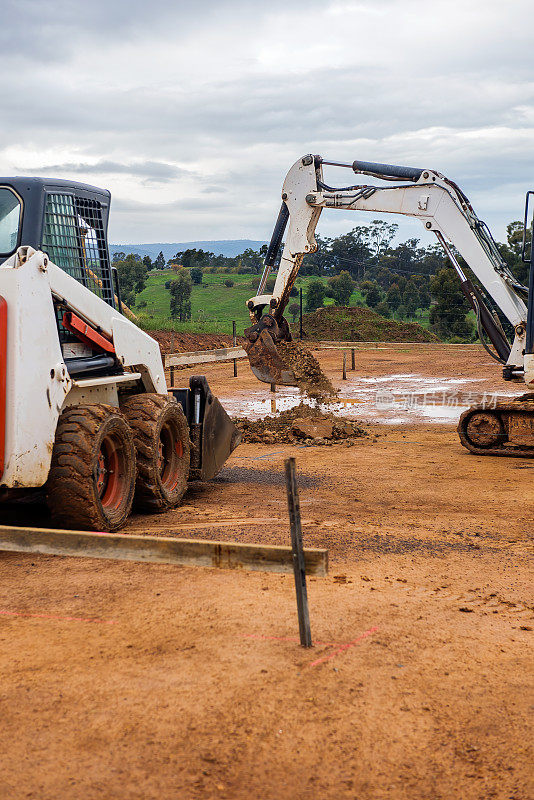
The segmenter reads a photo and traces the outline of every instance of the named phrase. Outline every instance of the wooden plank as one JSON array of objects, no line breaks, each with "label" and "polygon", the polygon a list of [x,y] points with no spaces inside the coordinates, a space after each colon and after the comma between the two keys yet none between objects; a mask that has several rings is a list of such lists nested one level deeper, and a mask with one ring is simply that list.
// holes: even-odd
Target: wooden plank
[{"label": "wooden plank", "polygon": [[180,366],[191,366],[197,364],[209,363],[232,360],[238,358],[246,358],[246,352],[240,345],[234,347],[222,348],[211,350],[197,351],[169,354],[164,357],[165,368]]},{"label": "wooden plank", "polygon": [[[419,349],[459,351],[464,348],[470,350],[482,348],[480,344],[453,344],[430,342],[366,342],[306,341],[305,344],[309,349],[318,350],[351,348],[355,350],[366,350],[370,349],[385,350],[401,350],[415,347]],[[210,350],[196,351],[168,354],[164,356],[165,369],[181,366],[193,366],[199,364],[221,362],[247,357],[245,350],[239,346]]]},{"label": "wooden plank", "polygon": [[[288,573],[293,572],[293,561],[291,547],[251,544],[236,542],[211,541],[77,531],[0,526],[0,551],[110,559],[195,566]],[[305,548],[306,573],[321,576],[326,575],[328,570],[328,551],[324,549]]]}]

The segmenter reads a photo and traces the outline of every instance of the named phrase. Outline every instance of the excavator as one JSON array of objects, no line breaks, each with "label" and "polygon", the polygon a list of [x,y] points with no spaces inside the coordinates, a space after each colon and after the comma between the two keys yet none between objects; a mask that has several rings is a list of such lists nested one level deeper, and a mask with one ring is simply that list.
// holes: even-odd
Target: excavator
[{"label": "excavator", "polygon": [[162,512],[178,505],[190,480],[210,480],[220,469],[239,441],[239,434],[202,375],[191,378],[188,387],[168,389],[159,344],[123,312],[117,271],[110,262],[107,237],[110,192],[72,181],[0,177],[0,504],[44,491],[53,521],[59,527],[112,531],[124,526],[132,507],[149,512]]},{"label": "excavator", "polygon": [[[318,249],[314,234],[323,208],[400,214],[420,219],[425,229],[435,234],[458,276],[462,291],[476,316],[479,337],[486,350],[502,367],[503,380],[520,383],[534,393],[534,271],[532,264],[534,237],[527,258],[529,200],[534,193],[530,190],[526,196],[522,258],[530,267],[528,288],[518,281],[503,259],[487,225],[479,219],[467,197],[457,184],[435,170],[362,161],[344,163],[309,154],[296,161],[287,174],[282,189],[282,204],[268,249],[257,295],[246,302],[252,323],[245,331],[245,348],[253,372],[260,381],[294,387],[298,382],[279,344],[291,340],[290,328],[283,315],[304,256]],[[458,427],[460,441],[470,452],[482,455],[534,457],[534,394],[528,392],[508,402],[500,402],[490,408],[481,405],[471,407],[461,415]],[[370,177],[381,182],[371,184],[362,176],[359,184],[336,187],[324,183],[323,167],[350,169],[353,174]],[[264,293],[267,280],[285,240],[272,295]],[[487,295],[464,272],[456,254],[461,255]],[[513,336],[508,337],[495,308],[500,310],[510,324]],[[495,307],[490,309],[489,296]]]}]

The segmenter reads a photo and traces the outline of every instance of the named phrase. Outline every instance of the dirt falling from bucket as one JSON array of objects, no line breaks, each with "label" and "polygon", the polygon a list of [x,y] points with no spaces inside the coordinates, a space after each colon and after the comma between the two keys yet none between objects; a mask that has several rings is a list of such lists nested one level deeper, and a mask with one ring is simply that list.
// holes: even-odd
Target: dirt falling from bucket
[{"label": "dirt falling from bucket", "polygon": [[335,397],[337,393],[329,380],[323,372],[320,365],[311,352],[296,341],[282,342],[277,345],[278,352],[281,358],[294,373],[299,389],[310,397],[322,400]]}]

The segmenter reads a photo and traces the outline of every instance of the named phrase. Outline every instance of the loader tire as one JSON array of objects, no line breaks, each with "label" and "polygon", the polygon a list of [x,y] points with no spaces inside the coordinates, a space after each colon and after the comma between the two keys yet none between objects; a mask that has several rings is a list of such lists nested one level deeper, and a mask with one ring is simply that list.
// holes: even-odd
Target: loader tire
[{"label": "loader tire", "polygon": [[189,428],[181,406],[170,395],[144,394],[129,398],[120,406],[133,432],[137,455],[137,477],[134,503],[137,509],[153,512],[163,512],[178,505],[186,490],[190,465],[190,449]]},{"label": "loader tire", "polygon": [[124,525],[130,512],[134,497],[136,473],[136,456],[133,434],[125,418],[117,408],[102,404],[68,407],[61,415],[57,427],[50,472],[47,484],[48,504],[55,525],[68,528],[113,531]]}]

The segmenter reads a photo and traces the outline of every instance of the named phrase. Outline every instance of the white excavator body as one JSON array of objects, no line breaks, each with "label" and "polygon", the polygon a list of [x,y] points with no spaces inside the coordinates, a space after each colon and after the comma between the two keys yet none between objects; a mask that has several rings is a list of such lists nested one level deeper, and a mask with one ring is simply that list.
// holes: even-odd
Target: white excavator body
[{"label": "white excavator body", "polygon": [[[488,228],[477,216],[467,197],[454,182],[434,170],[358,161],[351,164],[327,160],[320,156],[306,155],[293,164],[286,176],[282,189],[282,204],[265,260],[265,265],[256,296],[247,302],[252,324],[246,331],[245,347],[253,371],[258,379],[271,384],[296,385],[296,377],[276,346],[291,339],[290,328],[283,315],[303,258],[316,249],[315,231],[322,209],[334,209],[399,214],[420,219],[426,230],[435,234],[450,260],[459,278],[462,290],[476,316],[480,340],[489,354],[502,365],[504,380],[519,382],[534,391],[534,279],[533,256],[526,257],[528,201],[533,192],[528,192],[525,213],[523,259],[531,265],[529,287],[522,285],[507,266]],[[459,431],[462,443],[474,452],[501,455],[534,455],[534,394],[509,407],[504,404],[493,414],[485,413],[485,409],[471,409],[461,418]],[[323,166],[346,168],[359,175],[367,175],[384,181],[385,185],[359,184],[336,188],[324,183]],[[272,294],[264,293],[268,277],[276,261],[285,234],[285,241]],[[498,315],[487,306],[488,296],[512,326],[513,335],[510,343]],[[478,282],[478,286],[465,274],[456,255],[462,256]]]}]

